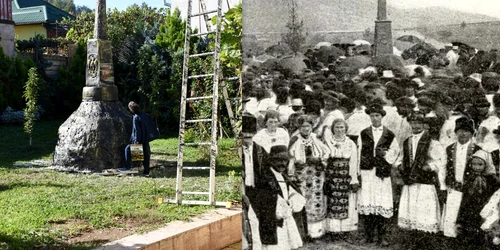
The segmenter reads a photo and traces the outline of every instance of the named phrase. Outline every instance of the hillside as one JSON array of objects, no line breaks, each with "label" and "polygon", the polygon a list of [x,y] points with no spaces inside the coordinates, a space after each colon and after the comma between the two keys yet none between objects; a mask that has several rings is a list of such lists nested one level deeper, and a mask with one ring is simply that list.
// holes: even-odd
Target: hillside
[{"label": "hillside", "polygon": [[[368,28],[373,30],[377,9],[377,1],[375,0],[299,0],[298,7],[298,16],[304,20],[304,31],[308,32],[329,31],[347,31],[364,30]],[[448,9],[443,7],[435,7],[411,9],[401,9],[393,7],[389,5],[387,12],[394,29],[405,28],[440,25],[459,24],[463,22],[469,23],[493,21],[500,21],[500,19],[483,15],[472,14]],[[243,32],[246,34],[268,32],[283,32],[288,18],[288,13],[286,5],[286,0],[268,0],[264,1],[256,0],[245,0],[243,3]]]}]

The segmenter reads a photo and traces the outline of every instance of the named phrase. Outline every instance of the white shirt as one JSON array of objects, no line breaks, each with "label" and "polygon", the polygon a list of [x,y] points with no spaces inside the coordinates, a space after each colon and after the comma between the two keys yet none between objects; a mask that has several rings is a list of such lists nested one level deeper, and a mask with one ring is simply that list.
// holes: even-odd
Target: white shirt
[{"label": "white shirt", "polygon": [[463,177],[467,162],[467,150],[471,141],[469,140],[467,143],[463,144],[463,145],[457,142],[456,149],[456,153],[455,158],[456,156],[455,169],[455,177],[456,181],[463,183]]},{"label": "white shirt", "polygon": [[254,178],[253,159],[253,142],[252,144],[247,147],[248,146],[242,146],[244,151],[244,155],[245,169],[245,185],[247,186],[254,187],[255,182]]},{"label": "white shirt", "polygon": [[420,132],[422,133],[417,134],[413,134],[412,137],[412,160],[414,160],[416,156],[416,154],[418,143],[424,133],[424,131]]},{"label": "white shirt", "polygon": [[376,146],[381,137],[383,130],[383,126],[376,128],[372,126],[371,125],[372,131],[374,142],[374,156],[376,155],[375,152]]}]

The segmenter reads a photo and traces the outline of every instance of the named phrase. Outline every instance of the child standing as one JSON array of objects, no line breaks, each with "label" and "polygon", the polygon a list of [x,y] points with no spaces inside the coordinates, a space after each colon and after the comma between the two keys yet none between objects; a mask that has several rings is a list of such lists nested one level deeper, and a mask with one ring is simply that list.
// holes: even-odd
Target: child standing
[{"label": "child standing", "polygon": [[465,243],[476,246],[482,246],[486,243],[485,239],[486,235],[481,229],[481,227],[483,220],[480,214],[481,211],[495,191],[499,188],[499,182],[495,175],[495,168],[492,166],[491,161],[490,154],[482,149],[474,153],[466,167],[464,177],[463,196],[457,219],[457,223],[459,230],[459,238],[463,240]]}]

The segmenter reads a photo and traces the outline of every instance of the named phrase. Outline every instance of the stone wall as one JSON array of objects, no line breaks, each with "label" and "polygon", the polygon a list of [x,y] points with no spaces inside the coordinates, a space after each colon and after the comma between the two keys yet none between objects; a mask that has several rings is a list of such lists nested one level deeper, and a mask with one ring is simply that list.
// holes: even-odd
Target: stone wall
[{"label": "stone wall", "polygon": [[15,43],[14,41],[15,37],[14,26],[13,24],[0,22],[0,34],[1,38],[0,45],[3,49],[4,53],[9,56],[15,56],[16,53],[15,48]]},{"label": "stone wall", "polygon": [[[49,61],[52,65],[46,69],[46,74],[50,77],[54,79],[58,79],[58,71],[59,67],[68,67],[69,63],[69,59],[67,56],[57,55],[44,55],[45,60]],[[33,58],[35,54],[31,53],[19,53],[20,56],[25,59],[26,58]]]}]

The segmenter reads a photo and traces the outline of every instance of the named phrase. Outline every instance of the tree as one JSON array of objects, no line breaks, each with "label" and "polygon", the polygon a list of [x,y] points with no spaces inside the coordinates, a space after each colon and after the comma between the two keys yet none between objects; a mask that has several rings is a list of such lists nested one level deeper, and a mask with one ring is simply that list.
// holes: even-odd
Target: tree
[{"label": "tree", "polygon": [[37,100],[38,100],[40,84],[40,78],[38,77],[37,68],[33,67],[29,69],[28,80],[25,85],[24,92],[23,96],[27,102],[26,103],[26,108],[24,109],[25,121],[24,126],[24,130],[29,136],[29,146],[32,147],[32,135],[35,119],[36,121],[36,114],[38,111]]},{"label": "tree", "polygon": [[44,0],[47,2],[58,8],[67,12],[73,15],[76,15],[76,8],[73,0]]},{"label": "tree", "polygon": [[[226,12],[222,21],[221,43],[221,47],[220,60],[223,66],[228,72],[223,73],[229,73],[232,75],[236,75],[240,74],[241,69],[242,65],[241,58],[241,50],[242,28],[242,4],[240,3],[234,7],[230,9]],[[215,25],[217,20],[216,17],[212,19],[212,24]]]},{"label": "tree", "polygon": [[89,6],[83,5],[77,5],[75,10],[75,12],[76,10],[75,15],[78,16],[85,12],[92,12],[93,10],[88,7]]},{"label": "tree", "polygon": [[299,21],[299,17],[297,11],[297,0],[286,0],[289,11],[289,20],[286,25],[287,29],[288,29],[286,33],[282,35],[282,39],[285,44],[287,44],[294,53],[297,53],[300,49],[302,45],[305,41],[305,37],[302,33],[303,24],[303,20]]},{"label": "tree", "polygon": [[366,41],[370,41],[374,39],[374,35],[370,28],[369,28],[365,29],[365,30],[363,34],[363,39],[368,40]]}]

